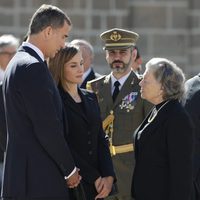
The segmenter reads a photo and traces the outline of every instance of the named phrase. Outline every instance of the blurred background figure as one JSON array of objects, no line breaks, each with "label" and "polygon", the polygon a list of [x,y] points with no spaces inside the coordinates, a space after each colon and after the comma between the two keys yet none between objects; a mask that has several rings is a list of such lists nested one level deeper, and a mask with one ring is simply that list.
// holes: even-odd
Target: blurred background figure
[{"label": "blurred background figure", "polygon": [[142,60],[139,50],[137,46],[135,46],[135,48],[137,51],[137,55],[135,60],[132,65],[132,69],[135,73],[140,74],[141,74],[142,68]]},{"label": "blurred background figure", "polygon": [[185,94],[182,100],[183,105],[187,111],[189,113],[191,118],[194,125],[194,132],[195,142],[193,164],[194,168],[193,177],[193,195],[191,200],[200,200],[200,122],[199,124],[200,116],[200,108],[199,104],[200,100],[200,73],[185,82],[186,91]]},{"label": "blurred background figure", "polygon": [[2,81],[4,76],[4,73],[8,63],[14,55],[16,52],[19,45],[19,39],[14,36],[10,34],[5,34],[0,37],[0,81]]},{"label": "blurred background figure", "polygon": [[2,181],[1,183],[2,178],[3,164],[4,154],[6,143],[6,124],[4,110],[3,102],[2,87],[2,83],[7,65],[16,52],[19,45],[19,39],[10,34],[5,34],[0,37],[0,187],[1,189]]},{"label": "blurred background figure", "polygon": [[94,57],[94,51],[92,46],[88,41],[81,39],[74,39],[74,40],[69,43],[75,45],[76,45],[80,47],[82,54],[83,60],[84,72],[83,77],[83,81],[80,85],[80,87],[85,89],[86,87],[87,81],[88,81],[92,80],[101,76],[100,74],[94,72],[94,70],[92,66]]},{"label": "blurred background figure", "polygon": [[6,148],[6,124],[5,113],[3,100],[2,85],[2,80],[0,83],[0,188],[1,190],[2,182],[3,167],[4,153],[4,152]]}]

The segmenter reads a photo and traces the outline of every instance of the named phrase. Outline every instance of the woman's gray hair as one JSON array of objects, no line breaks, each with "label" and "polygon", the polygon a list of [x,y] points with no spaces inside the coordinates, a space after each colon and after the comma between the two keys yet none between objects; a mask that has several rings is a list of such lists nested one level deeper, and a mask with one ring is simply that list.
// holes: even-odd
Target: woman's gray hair
[{"label": "woman's gray hair", "polygon": [[161,83],[163,91],[164,91],[163,95],[163,99],[165,100],[172,99],[181,99],[185,91],[184,82],[185,84],[185,77],[183,71],[173,62],[165,58],[152,58],[151,60],[147,62],[146,67],[147,69],[152,70],[153,73],[156,80],[160,83]]}]

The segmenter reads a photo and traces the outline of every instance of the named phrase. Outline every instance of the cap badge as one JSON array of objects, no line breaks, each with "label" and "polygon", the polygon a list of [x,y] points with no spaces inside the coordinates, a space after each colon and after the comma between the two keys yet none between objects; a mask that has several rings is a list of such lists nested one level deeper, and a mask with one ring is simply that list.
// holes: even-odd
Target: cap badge
[{"label": "cap badge", "polygon": [[115,41],[115,42],[120,40],[122,36],[116,31],[115,31],[111,34],[110,39],[114,41]]}]

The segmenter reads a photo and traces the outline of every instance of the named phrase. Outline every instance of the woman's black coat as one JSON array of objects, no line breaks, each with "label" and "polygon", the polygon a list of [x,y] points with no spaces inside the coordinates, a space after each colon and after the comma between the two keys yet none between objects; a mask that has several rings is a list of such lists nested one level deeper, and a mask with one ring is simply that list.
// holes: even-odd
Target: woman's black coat
[{"label": "woman's black coat", "polygon": [[[136,164],[133,177],[132,186],[132,196],[137,200],[188,200],[191,194],[192,176],[192,165],[193,143],[193,129],[190,121],[184,109],[177,100],[171,100],[162,107],[152,122],[145,128],[144,127],[148,120],[149,115],[135,132],[135,154]],[[143,128],[142,134],[138,140],[138,132],[142,130]]]},{"label": "woman's black coat", "polygon": [[104,134],[102,127],[102,123],[97,99],[95,94],[84,89],[79,89],[79,93],[82,101],[82,105],[80,105],[73,100],[69,94],[59,87],[59,89],[64,105],[65,110],[67,115],[68,127],[68,132],[67,139],[70,149],[75,161],[76,166],[80,169],[80,173],[82,177],[83,186],[86,191],[88,198],[94,199],[94,195],[97,194],[94,187],[94,182],[98,177],[115,176],[112,163],[107,141]]}]

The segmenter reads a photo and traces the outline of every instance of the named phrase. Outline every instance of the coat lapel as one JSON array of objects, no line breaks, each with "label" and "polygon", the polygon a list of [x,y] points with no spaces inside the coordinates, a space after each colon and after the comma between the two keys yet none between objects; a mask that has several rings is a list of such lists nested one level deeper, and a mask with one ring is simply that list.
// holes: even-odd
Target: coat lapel
[{"label": "coat lapel", "polygon": [[92,101],[94,101],[93,98],[92,98],[88,95],[86,91],[82,90],[79,90],[79,93],[81,97],[85,110],[84,116],[83,116],[84,118],[88,123],[92,121],[92,114],[91,110],[92,112],[91,108],[92,110],[91,106],[93,105]]},{"label": "coat lapel", "polygon": [[138,88],[137,90],[139,80],[137,76],[136,76],[134,72],[131,72],[128,78],[125,82],[120,91],[114,103],[113,103],[111,91],[111,74],[110,74],[106,76],[104,81],[101,86],[101,88],[99,91],[99,102],[104,101],[103,97],[107,94],[106,97],[106,101],[108,106],[112,109],[117,106],[121,103],[123,98],[124,98],[129,94],[134,91],[138,91]]},{"label": "coat lapel", "polygon": [[[150,123],[149,124],[145,129],[144,135],[142,132],[140,139],[139,138],[139,142],[143,142],[142,143],[146,141],[147,139],[148,141],[148,137],[156,133],[157,133],[156,128],[161,126],[166,119],[166,118],[170,116],[171,115],[167,112],[170,112],[171,106],[173,106],[173,105],[176,101],[177,100],[173,101],[173,100],[169,102],[163,107],[159,110],[157,115],[154,120]],[[148,116],[147,117],[144,122],[146,121],[147,122],[151,112],[150,112]],[[142,125],[139,130],[141,130],[144,126]]]},{"label": "coat lapel", "polygon": [[[88,123],[88,120],[84,112],[85,111],[80,110],[80,108],[68,93],[67,91],[66,93],[60,85],[59,88],[60,94],[62,98],[65,105],[66,106],[70,107],[72,110],[80,116]],[[80,94],[80,90],[79,89],[79,93],[82,97],[82,94]],[[85,105],[85,101],[84,99],[84,103]]]},{"label": "coat lapel", "polygon": [[18,50],[19,51],[23,51],[28,53],[32,56],[36,58],[39,62],[44,63],[42,59],[40,57],[34,50],[29,47],[25,46],[20,46]]},{"label": "coat lapel", "polygon": [[104,81],[102,85],[100,90],[99,91],[99,102],[104,101],[103,96],[104,98],[106,93],[106,100],[105,100],[107,104],[109,107],[113,107],[113,103],[111,91],[111,76],[110,74],[106,76]]}]

